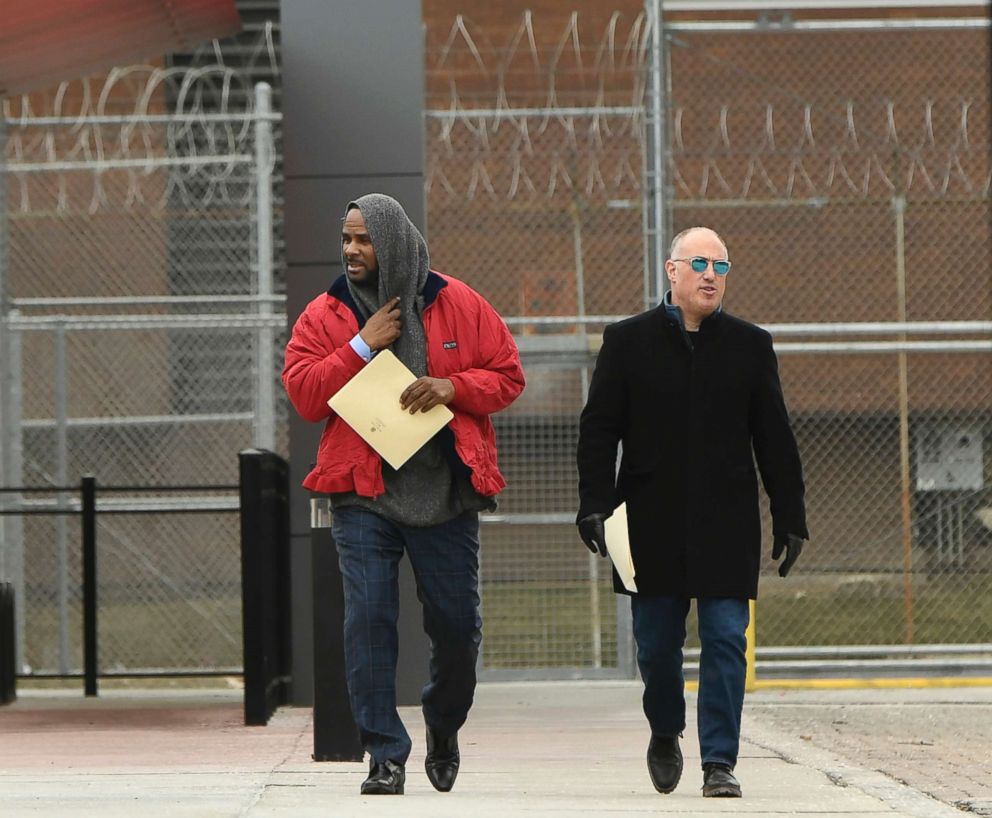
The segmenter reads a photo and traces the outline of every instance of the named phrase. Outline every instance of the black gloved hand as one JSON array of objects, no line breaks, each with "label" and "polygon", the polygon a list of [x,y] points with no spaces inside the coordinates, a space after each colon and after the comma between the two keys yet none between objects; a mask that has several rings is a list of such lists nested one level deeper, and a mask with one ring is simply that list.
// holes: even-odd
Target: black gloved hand
[{"label": "black gloved hand", "polygon": [[803,550],[803,539],[793,534],[774,534],[772,556],[773,560],[779,560],[784,550],[786,558],[780,563],[778,572],[781,577],[786,577]]},{"label": "black gloved hand", "polygon": [[580,537],[592,553],[598,553],[603,557],[607,556],[607,552],[604,523],[608,515],[601,513],[593,513],[581,519],[577,524]]}]

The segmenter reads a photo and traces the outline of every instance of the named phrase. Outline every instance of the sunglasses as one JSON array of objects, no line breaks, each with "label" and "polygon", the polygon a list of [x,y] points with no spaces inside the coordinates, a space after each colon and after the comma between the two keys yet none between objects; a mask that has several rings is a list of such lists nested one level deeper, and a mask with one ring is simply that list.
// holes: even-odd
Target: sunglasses
[{"label": "sunglasses", "polygon": [[732,263],[728,260],[711,260],[700,256],[696,256],[691,258],[672,259],[672,261],[679,261],[688,262],[692,270],[698,274],[704,273],[711,262],[712,264],[714,273],[718,276],[725,276],[729,273]]}]

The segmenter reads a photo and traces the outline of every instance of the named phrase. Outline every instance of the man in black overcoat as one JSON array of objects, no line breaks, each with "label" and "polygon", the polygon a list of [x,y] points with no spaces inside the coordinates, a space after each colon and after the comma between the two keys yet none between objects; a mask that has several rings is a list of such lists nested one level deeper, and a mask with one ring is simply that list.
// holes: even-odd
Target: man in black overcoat
[{"label": "man in black overcoat", "polygon": [[[581,419],[577,456],[580,506],[577,518],[580,536],[591,551],[606,555],[604,521],[624,502],[637,592],[630,597],[638,664],[644,684],[643,706],[652,732],[647,754],[649,775],[659,793],[674,791],[684,766],[678,740],[685,726],[683,651],[690,600],[696,599],[701,648],[697,716],[705,796],[739,797],[742,791],[733,771],[737,760],[746,673],[745,633],[749,620],[749,602],[757,596],[761,541],[758,472],[770,501],[774,559],[785,555],[778,572],[785,577],[809,536],[806,526],[802,466],[785,405],[770,333],[721,310],[730,262],[726,245],[712,229],[695,226],[676,235],[665,268],[671,287],[661,306],[606,328]],[[614,572],[615,590],[626,592]],[[617,469],[618,443],[623,456]]]}]

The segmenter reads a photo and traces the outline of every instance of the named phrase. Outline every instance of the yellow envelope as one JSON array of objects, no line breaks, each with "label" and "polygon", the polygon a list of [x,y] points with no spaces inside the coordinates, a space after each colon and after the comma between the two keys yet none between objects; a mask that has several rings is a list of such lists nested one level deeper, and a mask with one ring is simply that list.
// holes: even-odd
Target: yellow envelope
[{"label": "yellow envelope", "polygon": [[398,469],[431,438],[453,418],[452,412],[444,405],[437,405],[428,411],[412,414],[400,407],[400,394],[418,378],[390,350],[382,350],[327,402],[331,409],[347,423],[394,469]]},{"label": "yellow envelope", "polygon": [[635,571],[630,548],[627,521],[626,508],[625,503],[617,507],[611,516],[604,522],[605,534],[608,553],[624,586],[629,591],[637,593],[637,587],[634,579]]}]

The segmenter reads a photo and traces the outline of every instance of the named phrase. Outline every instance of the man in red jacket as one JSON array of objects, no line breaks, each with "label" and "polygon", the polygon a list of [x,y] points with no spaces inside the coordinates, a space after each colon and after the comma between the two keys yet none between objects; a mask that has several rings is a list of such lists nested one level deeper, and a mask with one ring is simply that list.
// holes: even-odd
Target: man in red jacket
[{"label": "man in red jacket", "polygon": [[[337,546],[344,583],[345,612],[344,637],[350,703],[364,747],[370,756],[370,774],[361,787],[362,794],[402,794],[411,741],[396,709],[397,620],[399,615],[398,564],[405,551],[410,558],[424,610],[424,626],[431,643],[430,678],[421,695],[426,728],[426,772],[434,788],[446,792],[453,786],[460,762],[457,734],[473,702],[481,628],[478,581],[479,511],[495,509],[495,497],[505,484],[497,464],[494,428],[488,416],[508,406],[525,388],[518,350],[504,322],[484,298],[462,282],[430,270],[426,242],[398,202],[382,194],[368,194],[348,204],[342,230],[343,275],[308,305],[295,324],[286,352],[283,382],[294,407],[307,421],[326,421],[314,468],[303,483],[310,491],[330,495],[333,511],[332,533]],[[379,351],[390,348],[418,378],[401,395],[401,405],[413,414],[444,403],[455,414],[451,422],[398,470],[394,470],[349,426],[330,410],[326,402]]]}]

